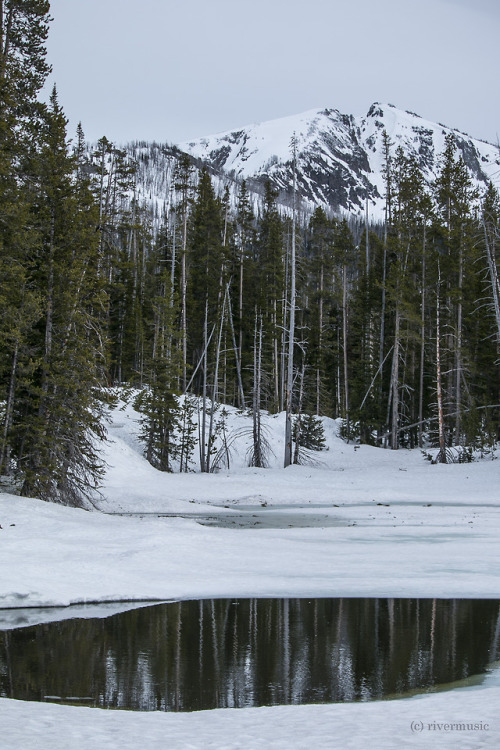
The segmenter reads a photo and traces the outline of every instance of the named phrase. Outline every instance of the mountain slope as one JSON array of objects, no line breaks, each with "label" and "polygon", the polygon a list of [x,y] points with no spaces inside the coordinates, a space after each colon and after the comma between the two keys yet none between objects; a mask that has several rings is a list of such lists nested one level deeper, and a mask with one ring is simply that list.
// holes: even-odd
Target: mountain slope
[{"label": "mountain slope", "polygon": [[426,121],[414,113],[398,110],[393,105],[372,104],[365,118],[345,115],[335,109],[313,110],[294,116],[252,125],[236,130],[180,144],[180,149],[205,162],[215,171],[225,173],[237,179],[246,179],[251,187],[258,191],[268,178],[279,191],[281,202],[290,201],[292,174],[290,142],[294,134],[297,140],[297,177],[300,196],[306,208],[312,209],[319,205],[335,211],[344,210],[353,213],[363,213],[367,197],[373,217],[382,217],[384,201],[382,133],[386,130],[395,148],[401,146],[407,155],[415,155],[429,183],[436,177],[446,135],[453,132],[459,150],[477,187],[483,189],[489,180],[499,183],[500,157],[498,148],[442,125]]}]

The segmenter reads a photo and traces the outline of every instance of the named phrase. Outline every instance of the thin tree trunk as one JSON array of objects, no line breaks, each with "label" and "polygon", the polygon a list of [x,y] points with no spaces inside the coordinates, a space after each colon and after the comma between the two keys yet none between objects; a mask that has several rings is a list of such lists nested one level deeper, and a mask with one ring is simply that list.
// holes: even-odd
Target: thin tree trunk
[{"label": "thin tree trunk", "polygon": [[182,355],[182,370],[183,390],[186,390],[187,374],[187,284],[186,263],[187,241],[187,204],[184,209],[183,224],[183,235],[181,265],[181,333]]},{"label": "thin tree trunk", "polygon": [[395,319],[395,330],[394,339],[393,360],[391,378],[391,385],[390,389],[392,402],[391,425],[391,448],[395,451],[398,447],[398,433],[399,411],[399,369],[400,347],[400,315],[399,304],[396,308]]},{"label": "thin tree trunk", "polygon": [[86,275],[88,264],[88,258],[84,258],[82,273],[81,275],[76,288],[73,293],[73,303],[66,325],[62,343],[61,350],[64,353],[68,345],[71,331],[80,298],[80,294]]},{"label": "thin tree trunk", "polygon": [[277,323],[277,302],[274,298],[273,303],[272,325],[273,329],[273,364],[274,386],[274,408],[276,408],[280,402],[279,373],[279,359],[278,336],[277,332],[278,328]]},{"label": "thin tree trunk", "polygon": [[423,247],[422,256],[422,270],[421,313],[420,338],[420,361],[419,384],[419,402],[418,419],[419,423],[418,434],[418,444],[421,449],[423,446],[423,404],[424,382],[425,360],[425,325],[426,303],[426,227],[424,223]]},{"label": "thin tree trunk", "polygon": [[207,395],[207,363],[208,359],[207,354],[208,347],[207,334],[208,300],[206,306],[204,322],[204,356],[203,375],[202,398],[202,414],[200,442],[199,448],[200,450],[200,466],[201,472],[207,472],[206,436],[206,417]]},{"label": "thin tree trunk", "polygon": [[365,230],[366,252],[366,271],[367,281],[370,271],[370,259],[369,238],[369,227],[368,223],[369,215],[369,203],[368,196],[366,196],[365,222]]},{"label": "thin tree trunk", "polygon": [[497,343],[500,343],[500,284],[494,251],[488,238],[488,235],[484,213],[482,219],[487,257],[490,281],[492,289],[493,305],[495,316],[497,331]]},{"label": "thin tree trunk", "polygon": [[379,389],[379,395],[380,403],[382,403],[383,391],[383,365],[385,361],[384,351],[385,347],[385,331],[386,297],[387,260],[388,228],[392,221],[392,162],[390,150],[392,145],[386,130],[383,134],[385,190],[384,227],[383,254],[381,306],[380,331],[379,360],[379,368],[381,375]]},{"label": "thin tree trunk", "polygon": [[321,380],[322,341],[323,327],[323,300],[324,278],[324,267],[322,262],[320,272],[320,297],[319,301],[318,342],[318,365],[316,371],[316,414],[320,416],[320,402]]},{"label": "thin tree trunk", "polygon": [[280,391],[279,412],[286,410],[286,369],[287,359],[286,355],[287,341],[288,311],[289,262],[289,235],[287,238],[287,250],[285,256],[285,271],[284,278],[283,301],[283,314],[281,340],[280,382]]},{"label": "thin tree trunk", "polygon": [[[215,360],[215,364],[214,381],[212,391],[212,398],[208,437],[208,449],[206,457],[206,471],[210,472],[210,453],[213,437],[213,429],[215,406],[218,396],[218,382],[219,362],[225,315],[225,305],[227,292],[226,288],[226,294],[224,297],[220,324],[219,335],[217,341]],[[205,323],[205,331],[206,329],[206,321]]]},{"label": "thin tree trunk", "polygon": [[[385,332],[385,320],[386,298],[386,277],[387,255],[387,222],[384,231],[383,259],[382,280],[381,318],[380,327],[380,337],[379,360],[379,367],[382,367],[384,360]],[[382,390],[382,378],[380,389]]]},{"label": "thin tree trunk", "polygon": [[228,294],[229,318],[230,322],[234,353],[235,351],[235,358],[237,374],[239,394],[240,408],[245,409],[245,399],[242,381],[241,366],[240,352],[237,347],[236,342],[230,295]]},{"label": "thin tree trunk", "polygon": [[347,348],[348,326],[347,295],[347,267],[344,263],[343,270],[343,299],[342,304],[343,326],[343,356],[344,378],[344,409],[347,431],[347,436],[349,436],[350,431],[349,408],[349,394],[348,371],[348,357]]},{"label": "thin tree trunk", "polygon": [[12,26],[14,15],[14,9],[11,4],[7,17],[7,22],[4,21],[4,0],[1,1],[0,31],[1,52],[0,67],[0,80],[4,80],[6,75],[7,62],[10,50],[11,34]]},{"label": "thin tree trunk", "polygon": [[[341,375],[340,356],[337,359],[337,369],[336,392],[336,416],[342,416],[342,408],[341,385]],[[340,332],[337,327],[337,351],[340,351]]]},{"label": "thin tree trunk", "polygon": [[460,240],[459,255],[458,303],[457,304],[457,322],[455,379],[456,377],[455,394],[456,412],[454,441],[455,445],[460,445],[461,439],[461,388],[463,373],[462,348],[462,327],[463,305],[462,299],[463,283],[463,235]]},{"label": "thin tree trunk", "polygon": [[301,436],[301,422],[303,401],[305,374],[306,369],[305,358],[302,365],[300,376],[298,401],[297,408],[297,413],[295,435],[294,457],[293,464],[299,464],[300,458]]},{"label": "thin tree trunk", "polygon": [[39,416],[43,416],[46,406],[46,398],[48,391],[48,369],[52,351],[53,325],[54,291],[54,254],[55,250],[54,246],[55,236],[55,214],[53,209],[51,215],[49,246],[48,271],[46,313],[44,362],[41,387],[41,392],[39,404]]},{"label": "thin tree trunk", "polygon": [[176,214],[174,210],[173,215],[173,229],[172,250],[170,279],[171,283],[170,288],[170,308],[173,308],[174,304],[175,278],[176,249]]},{"label": "thin tree trunk", "polygon": [[9,443],[9,435],[12,422],[14,403],[15,387],[17,367],[19,347],[19,337],[16,339],[13,356],[11,370],[8,395],[5,413],[5,419],[3,433],[2,446],[0,458],[0,474],[8,473],[8,465],[10,456]]},{"label": "thin tree trunk", "polygon": [[291,258],[290,269],[291,288],[290,295],[290,315],[288,349],[286,397],[285,449],[284,464],[285,468],[292,463],[292,408],[294,353],[295,335],[296,279],[296,165],[296,143],[295,136],[292,142],[293,154],[293,193],[292,226]]},{"label": "thin tree trunk", "polygon": [[438,419],[439,441],[439,452],[436,461],[439,463],[447,463],[445,438],[442,393],[441,363],[440,342],[440,295],[441,275],[439,261],[438,262],[438,281],[437,290],[436,313],[436,385],[437,399]]},{"label": "thin tree trunk", "polygon": [[[243,244],[240,249],[239,280],[239,295],[238,304],[239,326],[239,333],[238,356],[240,364],[242,360],[243,334],[243,293],[244,271],[244,249]],[[244,402],[241,406],[244,407]]]},{"label": "thin tree trunk", "polygon": [[261,429],[261,373],[262,351],[262,333],[263,325],[262,316],[260,316],[260,322],[256,311],[255,318],[254,341],[253,403],[253,444],[252,465],[260,468],[264,468],[265,464],[263,452]]}]

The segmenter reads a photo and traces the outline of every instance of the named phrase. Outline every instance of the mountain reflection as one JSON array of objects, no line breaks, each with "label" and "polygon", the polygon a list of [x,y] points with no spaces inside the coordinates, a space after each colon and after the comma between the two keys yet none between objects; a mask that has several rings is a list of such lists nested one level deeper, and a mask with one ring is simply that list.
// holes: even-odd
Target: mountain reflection
[{"label": "mountain reflection", "polygon": [[372,700],[459,680],[485,671],[488,665],[499,657],[500,602],[493,600],[365,599],[220,599],[170,603],[137,609],[102,619],[75,619],[0,633],[0,692],[1,696],[27,700],[58,699],[98,706],[150,710],[188,711],[224,707]]}]

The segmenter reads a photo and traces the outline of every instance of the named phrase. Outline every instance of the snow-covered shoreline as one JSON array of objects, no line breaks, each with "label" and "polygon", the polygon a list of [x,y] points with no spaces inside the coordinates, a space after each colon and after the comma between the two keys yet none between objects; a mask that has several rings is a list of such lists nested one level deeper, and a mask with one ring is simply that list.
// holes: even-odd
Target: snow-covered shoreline
[{"label": "snow-covered shoreline", "polygon": [[307,706],[289,706],[237,709],[223,709],[182,714],[155,712],[148,713],[104,710],[5,700],[0,699],[0,720],[2,728],[2,750],[135,750],[140,747],[155,750],[301,750],[321,749],[362,750],[369,747],[384,750],[399,750],[403,748],[455,748],[459,750],[479,750],[483,748],[498,748],[500,737],[498,714],[500,687],[490,686],[393,701]]},{"label": "snow-covered shoreline", "polygon": [[[106,457],[108,468],[101,504],[104,513],[76,510],[6,494],[0,496],[0,628],[37,620],[21,608],[66,606],[74,603],[131,601],[158,600],[236,596],[326,596],[500,598],[500,505],[498,501],[500,462],[488,460],[464,465],[432,466],[416,451],[391,451],[347,445],[335,436],[333,423],[326,423],[328,451],[320,455],[322,465],[280,468],[280,456],[269,470],[244,468],[245,447],[235,454],[231,470],[212,474],[167,475],[156,471],[143,459],[137,437],[136,415],[129,406],[115,412]],[[84,750],[91,747],[245,748],[351,748],[432,747],[476,748],[500,746],[500,723],[496,719],[500,687],[486,681],[482,687],[394,702],[214,711],[183,715],[135,714],[1,700],[2,750],[36,747]],[[187,514],[233,513],[243,506],[261,511],[301,508],[304,513],[324,512],[336,525],[308,528],[222,528],[202,526]],[[448,723],[457,720],[490,724],[488,731],[411,729],[411,721]],[[282,417],[269,418],[267,427],[275,445],[279,445]],[[178,513],[179,517],[106,515],[117,512]]]},{"label": "snow-covered shoreline", "polygon": [[[129,404],[114,412],[106,454],[108,469],[100,505],[103,513],[80,510],[6,494],[0,494],[0,566],[10,573],[0,579],[0,607],[47,607],[94,602],[113,602],[196,598],[276,596],[500,598],[500,504],[498,500],[499,461],[485,460],[472,464],[430,465],[418,451],[389,451],[366,446],[348,445],[337,437],[335,422],[324,420],[328,450],[318,454],[321,465],[280,468],[280,456],[269,469],[245,468],[245,444],[234,454],[231,469],[214,474],[164,474],[146,463],[137,436],[137,415]],[[243,512],[256,519],[253,526],[231,529],[199,525],[203,514],[234,516]],[[326,526],[290,527],[286,513],[327,517]],[[278,446],[283,432],[283,415],[268,417],[266,426],[273,445]],[[265,513],[283,514],[283,528],[264,528],[261,521]],[[235,430],[246,418],[234,411],[232,417]]]}]

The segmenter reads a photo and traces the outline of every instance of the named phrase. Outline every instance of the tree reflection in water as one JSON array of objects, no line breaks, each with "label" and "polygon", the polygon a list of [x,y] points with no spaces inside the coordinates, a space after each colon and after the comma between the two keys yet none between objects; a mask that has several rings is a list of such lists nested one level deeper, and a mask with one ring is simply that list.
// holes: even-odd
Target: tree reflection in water
[{"label": "tree reflection in water", "polygon": [[499,655],[500,603],[494,600],[365,599],[220,599],[177,602],[141,608],[103,619],[75,619],[0,633],[0,695],[19,699],[42,700],[56,696],[68,703],[80,700],[89,705],[146,710],[188,711],[214,708],[368,700],[424,689],[482,673]]}]

